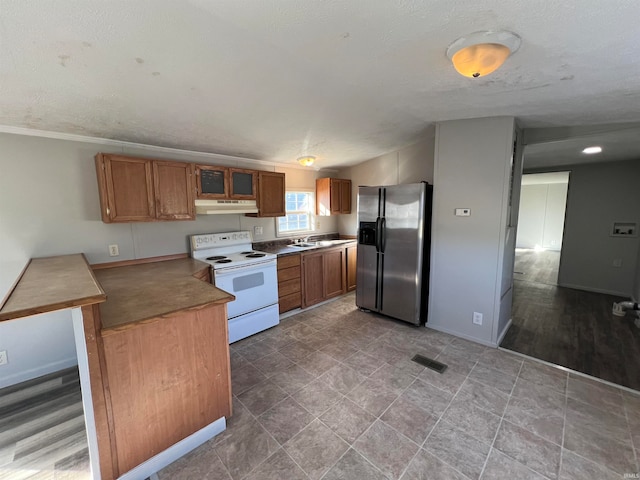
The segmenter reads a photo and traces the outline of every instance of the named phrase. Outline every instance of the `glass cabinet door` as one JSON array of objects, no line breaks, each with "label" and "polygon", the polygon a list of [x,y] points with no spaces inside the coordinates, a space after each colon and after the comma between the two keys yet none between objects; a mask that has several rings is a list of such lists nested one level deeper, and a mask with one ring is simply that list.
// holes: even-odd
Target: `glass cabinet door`
[{"label": "glass cabinet door", "polygon": [[256,199],[257,172],[253,170],[231,168],[229,169],[230,181],[230,197],[238,199]]},{"label": "glass cabinet door", "polygon": [[213,199],[218,198],[228,198],[229,194],[229,173],[228,168],[202,165],[197,165],[197,198]]}]

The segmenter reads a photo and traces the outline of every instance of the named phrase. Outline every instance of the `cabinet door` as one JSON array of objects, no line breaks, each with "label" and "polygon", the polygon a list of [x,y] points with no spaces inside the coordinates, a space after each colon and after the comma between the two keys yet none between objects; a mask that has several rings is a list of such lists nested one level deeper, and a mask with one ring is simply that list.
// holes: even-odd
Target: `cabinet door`
[{"label": "cabinet door", "polygon": [[229,194],[230,198],[237,199],[256,200],[257,171],[244,169],[233,168],[229,168],[229,177],[230,189]]},{"label": "cabinet door", "polygon": [[307,254],[303,256],[303,266],[302,270],[303,282],[303,293],[302,308],[321,302],[324,298],[323,265],[323,253],[317,253],[315,254]]},{"label": "cabinet door", "polygon": [[340,185],[340,213],[345,214],[351,214],[351,180],[341,180]]},{"label": "cabinet door", "polygon": [[324,291],[324,299],[331,298],[343,294],[345,291],[345,272],[344,249],[340,247],[340,249],[325,251],[323,255],[323,269]]},{"label": "cabinet door", "polygon": [[150,160],[113,155],[104,155],[100,154],[95,157],[100,195],[102,218],[104,222],[142,222],[155,220],[155,207],[152,174],[152,165]]},{"label": "cabinet door", "polygon": [[342,180],[338,179],[330,179],[330,214],[341,214],[341,207],[340,205],[342,197]]},{"label": "cabinet door", "polygon": [[356,289],[356,285],[357,255],[357,246],[353,245],[345,248],[346,253],[347,275],[346,273],[347,278],[346,291],[352,291]]},{"label": "cabinet door", "polygon": [[280,217],[286,215],[285,208],[285,173],[259,171],[258,180],[258,199],[259,217]]},{"label": "cabinet door", "polygon": [[197,189],[197,199],[215,199],[228,198],[229,192],[229,173],[228,168],[224,167],[211,166],[207,165],[196,165]]},{"label": "cabinet door", "polygon": [[193,174],[194,168],[193,164],[178,162],[153,161],[153,174],[156,197],[156,217],[161,220],[195,220],[195,211],[193,182]]}]

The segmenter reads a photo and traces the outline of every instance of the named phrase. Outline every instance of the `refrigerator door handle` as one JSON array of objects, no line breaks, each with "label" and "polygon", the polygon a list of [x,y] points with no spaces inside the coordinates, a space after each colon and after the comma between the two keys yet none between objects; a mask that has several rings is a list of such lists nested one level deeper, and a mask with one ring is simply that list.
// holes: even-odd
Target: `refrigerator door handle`
[{"label": "refrigerator door handle", "polygon": [[382,218],[378,217],[376,220],[376,225],[375,242],[376,252],[380,252],[382,248],[382,237],[381,239],[382,231]]},{"label": "refrigerator door handle", "polygon": [[384,217],[380,219],[380,224],[379,228],[380,232],[380,252],[383,253],[385,252],[386,242],[386,220]]}]

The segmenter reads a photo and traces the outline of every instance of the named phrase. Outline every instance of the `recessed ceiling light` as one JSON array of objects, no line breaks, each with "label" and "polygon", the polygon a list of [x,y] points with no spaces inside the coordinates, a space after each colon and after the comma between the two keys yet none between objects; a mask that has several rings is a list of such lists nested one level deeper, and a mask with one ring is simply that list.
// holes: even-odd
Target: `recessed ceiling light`
[{"label": "recessed ceiling light", "polygon": [[595,154],[600,153],[602,152],[602,148],[599,146],[589,146],[591,147],[587,147],[582,150],[582,153],[587,154]]}]

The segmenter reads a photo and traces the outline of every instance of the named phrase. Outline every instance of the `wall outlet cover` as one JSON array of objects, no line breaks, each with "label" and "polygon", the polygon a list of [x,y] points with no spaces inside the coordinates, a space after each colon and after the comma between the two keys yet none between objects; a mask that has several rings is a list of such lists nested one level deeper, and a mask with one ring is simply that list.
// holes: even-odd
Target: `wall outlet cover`
[{"label": "wall outlet cover", "polygon": [[458,216],[470,216],[471,214],[471,209],[469,208],[456,208],[455,211],[455,215]]},{"label": "wall outlet cover", "polygon": [[473,312],[473,324],[478,325],[482,325],[483,319],[483,314],[478,312]]},{"label": "wall outlet cover", "polygon": [[261,226],[254,226],[254,234],[257,235],[263,235],[263,227]]},{"label": "wall outlet cover", "polygon": [[0,365],[6,365],[8,362],[8,358],[6,349],[2,351],[0,351]]},{"label": "wall outlet cover", "polygon": [[119,256],[119,249],[117,244],[112,244],[114,245],[109,245],[109,255],[113,257],[115,256]]}]

